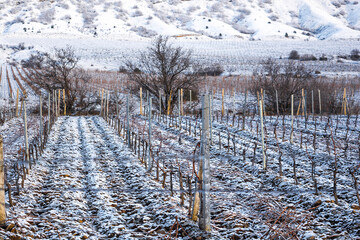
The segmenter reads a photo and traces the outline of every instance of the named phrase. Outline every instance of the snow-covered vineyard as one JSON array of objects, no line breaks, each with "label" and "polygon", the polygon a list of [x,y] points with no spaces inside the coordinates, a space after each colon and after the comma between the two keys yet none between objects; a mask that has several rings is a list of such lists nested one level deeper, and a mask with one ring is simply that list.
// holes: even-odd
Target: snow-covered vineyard
[{"label": "snow-covered vineyard", "polygon": [[[47,95],[43,94],[43,116],[40,122],[39,107],[40,89],[32,83],[30,70],[3,65],[1,77],[1,119],[0,134],[3,138],[7,221],[5,227],[0,229],[0,236],[6,239],[239,239],[360,239],[360,199],[358,189],[360,174],[360,124],[359,115],[311,115],[306,117],[296,113],[292,122],[290,114],[264,117],[264,148],[262,144],[261,118],[256,112],[257,100],[253,95],[248,98],[248,114],[231,115],[231,110],[221,116],[222,95],[214,94],[213,105],[215,110],[211,117],[210,172],[210,233],[199,229],[195,207],[199,185],[199,155],[203,130],[201,115],[187,111],[181,116],[168,116],[155,110],[150,118],[146,109],[140,114],[138,97],[133,94],[130,98],[131,111],[127,121],[125,94],[110,91],[110,95],[120,94],[122,105],[118,106],[110,101],[109,111],[103,108],[94,115],[80,116],[63,116],[62,110],[57,118],[52,105],[48,106]],[[21,101],[17,102],[17,88],[20,96],[27,94],[27,138],[31,147],[30,163],[24,159],[25,132]],[[244,105],[244,94],[239,93],[234,101],[229,95],[224,103],[226,109],[240,111]],[[102,94],[98,89],[106,84],[94,81],[94,89],[100,100]],[[44,137],[45,141],[39,141],[40,128]],[[264,154],[268,168],[264,169]],[[148,131],[151,118],[151,137]]]}]

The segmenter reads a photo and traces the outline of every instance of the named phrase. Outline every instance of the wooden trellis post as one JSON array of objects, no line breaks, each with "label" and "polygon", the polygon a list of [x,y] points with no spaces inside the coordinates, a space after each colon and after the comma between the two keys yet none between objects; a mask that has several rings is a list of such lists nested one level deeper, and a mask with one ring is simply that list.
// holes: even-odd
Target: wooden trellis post
[{"label": "wooden trellis post", "polygon": [[103,98],[104,92],[104,88],[102,88],[101,91],[101,106],[100,115],[103,116],[103,102],[104,104]]},{"label": "wooden trellis post", "polygon": [[19,89],[17,88],[16,103],[16,113],[15,111],[16,117],[20,116],[18,114],[18,110],[19,96]]},{"label": "wooden trellis post", "polygon": [[312,112],[313,118],[315,113],[314,110],[314,94],[312,89],[311,93],[312,101]]},{"label": "wooden trellis post", "polygon": [[171,89],[169,99],[168,100],[167,113],[168,117],[170,115],[170,111],[171,99],[172,95],[172,91]]},{"label": "wooden trellis post", "polygon": [[42,117],[42,95],[40,95],[39,103],[40,119],[39,133],[40,135],[40,146],[41,152],[43,147],[42,144],[43,128]]},{"label": "wooden trellis post", "polygon": [[50,97],[50,92],[48,95],[48,134],[50,134],[50,124],[51,120],[50,111],[51,102]]},{"label": "wooden trellis post", "polygon": [[235,102],[236,98],[235,100],[236,95],[234,89],[232,90],[233,92],[233,116],[235,116],[235,112],[236,104],[235,106],[236,100]]},{"label": "wooden trellis post", "polygon": [[213,143],[212,138],[213,140],[212,127],[213,123],[212,125],[213,119],[212,120],[213,110],[213,101],[212,96],[213,96],[210,92],[209,99],[210,110],[209,117],[210,133],[210,144],[212,145]]},{"label": "wooden trellis post", "polygon": [[24,99],[23,101],[23,111],[24,123],[24,127],[25,143],[26,160],[28,163],[29,161],[29,146],[28,139],[27,122],[27,118],[26,107],[26,103]]},{"label": "wooden trellis post", "polygon": [[277,116],[279,116],[279,110],[278,97],[278,92],[276,89],[276,104],[277,112]]},{"label": "wooden trellis post", "polygon": [[66,98],[65,89],[63,89],[63,97],[64,111],[64,116],[66,116]]},{"label": "wooden trellis post", "polygon": [[180,90],[181,92],[180,96],[181,94],[181,115],[183,116],[184,115],[183,102],[183,89]]},{"label": "wooden trellis post", "polygon": [[264,137],[265,139],[264,132],[263,115],[263,104],[261,99],[260,102],[260,113],[261,129],[262,145],[263,161],[263,166],[265,171],[267,168],[266,160],[265,149],[265,142]]},{"label": "wooden trellis post", "polygon": [[62,90],[58,89],[58,102],[57,107],[58,105],[58,111],[57,116],[60,116],[60,109],[61,95],[61,91]]},{"label": "wooden trellis post", "polygon": [[153,166],[151,159],[150,153],[151,155],[150,148],[151,144],[152,124],[152,99],[150,96],[149,100],[148,104],[149,104],[148,108],[149,112],[148,117],[149,124],[148,128],[149,142],[149,146],[147,152],[147,159],[148,171],[151,171]]},{"label": "wooden trellis post", "polygon": [[191,108],[192,100],[192,90],[189,90],[189,98],[190,106]]},{"label": "wooden trellis post", "polygon": [[248,93],[246,89],[245,91],[245,98],[243,108],[243,113],[242,126],[242,130],[245,130],[245,119],[247,108],[247,95]]},{"label": "wooden trellis post", "polygon": [[161,91],[159,91],[159,115],[161,119],[162,111],[162,100]]},{"label": "wooden trellis post", "polygon": [[4,182],[5,184],[4,166],[3,147],[3,139],[1,135],[0,136],[0,226],[4,226],[6,222],[6,218],[5,199],[5,189]]},{"label": "wooden trellis post", "polygon": [[341,114],[342,112],[345,116],[347,114],[347,110],[346,112],[347,107],[347,103],[346,92],[346,88],[344,88],[344,90],[342,102],[342,107]]},{"label": "wooden trellis post", "polygon": [[181,128],[181,91],[179,88],[178,93],[178,126],[180,130]]},{"label": "wooden trellis post", "polygon": [[320,89],[318,89],[319,101],[319,112],[320,116],[322,113],[322,109],[320,108],[322,108],[321,103],[321,93]]},{"label": "wooden trellis post", "polygon": [[109,116],[109,107],[110,93],[108,89],[107,93],[107,97],[106,108],[106,119],[108,122]]},{"label": "wooden trellis post", "polygon": [[222,88],[222,111],[221,112],[223,117],[224,115],[224,110],[225,112],[224,105],[224,88]]},{"label": "wooden trellis post", "polygon": [[290,140],[291,145],[293,142],[293,128],[294,112],[294,96],[292,93],[291,98],[291,125]]},{"label": "wooden trellis post", "polygon": [[201,230],[207,231],[211,231],[210,222],[210,169],[209,138],[209,115],[210,111],[209,100],[209,95],[205,95],[203,98],[203,122],[202,131],[201,152],[200,169],[202,169],[202,181],[201,183],[202,187],[200,211],[199,226]]},{"label": "wooden trellis post", "polygon": [[52,93],[53,98],[52,105],[52,111],[54,116],[56,116],[55,111],[56,107],[55,109],[55,97],[56,99],[55,94],[55,90],[53,90]]},{"label": "wooden trellis post", "polygon": [[129,111],[129,94],[127,94],[127,102],[126,115],[127,121],[126,125],[127,135],[127,140],[128,146],[130,149],[131,144],[130,146],[130,130],[129,115],[130,114]]},{"label": "wooden trellis post", "polygon": [[140,114],[143,115],[143,100],[142,93],[142,89],[140,86]]}]

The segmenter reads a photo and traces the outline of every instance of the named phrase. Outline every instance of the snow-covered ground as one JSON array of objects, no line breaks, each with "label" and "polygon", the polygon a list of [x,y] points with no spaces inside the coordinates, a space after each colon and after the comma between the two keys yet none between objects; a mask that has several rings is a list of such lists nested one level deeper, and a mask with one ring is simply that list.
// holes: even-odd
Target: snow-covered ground
[{"label": "snow-covered ground", "polygon": [[230,1],[226,0],[207,1],[203,0],[158,0],[120,1],[100,0],[84,1],[58,0],[54,1],[39,1],[35,0],[17,1],[5,0],[0,3],[0,32],[4,34],[21,33],[40,34],[45,33],[73,35],[82,35],[111,38],[117,38],[121,36],[127,36],[131,38],[152,37],[158,34],[182,37],[192,35],[216,38],[261,39],[263,40],[288,38],[293,39],[301,39],[360,38],[360,14],[358,1],[326,0],[249,0],[245,1],[235,0]]},{"label": "snow-covered ground", "polygon": [[[226,74],[231,74],[250,75],[258,66],[260,62],[265,60],[270,57],[282,61],[287,58],[292,50],[297,50],[300,55],[311,54],[318,58],[325,55],[329,61],[310,61],[304,63],[314,70],[318,70],[324,75],[332,74],[347,75],[345,74],[359,75],[360,69],[360,62],[342,59],[340,63],[338,56],[349,56],[352,50],[360,47],[360,42],[356,40],[345,40],[307,41],[296,40],[292,41],[285,40],[253,41],[244,41],[236,39],[217,40],[211,39],[196,39],[196,37],[192,37],[188,39],[176,39],[172,38],[170,41],[174,46],[178,46],[192,50],[194,60],[201,65],[208,66],[219,64],[224,67]],[[20,35],[16,34],[2,37],[7,46],[17,46],[22,43],[25,43],[25,50],[20,50],[16,49],[11,51],[7,49],[3,56],[7,56],[1,61],[14,62],[18,62],[29,57],[36,50],[48,52],[53,52],[54,48],[63,48],[68,45],[74,48],[75,52],[80,58],[80,65],[86,69],[110,70],[115,71],[120,67],[125,65],[125,61],[132,60],[136,60],[141,51],[146,51],[149,46],[151,46],[152,40],[148,39],[127,39],[111,40],[103,38],[73,37],[67,37],[54,35],[34,36]]]}]

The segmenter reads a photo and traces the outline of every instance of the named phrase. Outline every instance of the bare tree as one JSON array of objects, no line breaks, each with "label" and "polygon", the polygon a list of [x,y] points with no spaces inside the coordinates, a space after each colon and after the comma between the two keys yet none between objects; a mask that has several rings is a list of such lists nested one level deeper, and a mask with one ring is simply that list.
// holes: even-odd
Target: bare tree
[{"label": "bare tree", "polygon": [[278,93],[278,101],[279,107],[282,111],[286,111],[290,108],[291,98],[291,94],[299,95],[302,89],[308,89],[311,83],[315,81],[312,74],[303,64],[293,61],[289,61],[283,65],[277,62],[273,59],[269,58],[269,59],[262,63],[259,71],[254,72],[254,80],[252,84],[251,89],[252,93],[256,95],[262,89],[266,91],[266,99],[267,111],[276,111],[276,90]]},{"label": "bare tree", "polygon": [[[195,65],[192,59],[192,52],[179,47],[175,47],[170,44],[168,37],[158,36],[154,41],[151,47],[150,46],[146,52],[141,52],[135,63],[128,60],[125,64],[128,70],[128,78],[136,84],[136,88],[142,87],[143,91],[148,91],[151,95],[155,96],[154,101],[158,102],[160,91],[163,98],[161,104],[163,111],[167,110],[169,102],[171,111],[178,98],[178,89],[191,89],[195,90],[199,82],[199,78],[195,75]],[[171,97],[171,103],[169,100]]]},{"label": "bare tree", "polygon": [[54,49],[54,54],[37,52],[39,53],[36,55],[32,55],[28,60],[23,62],[23,66],[30,68],[31,75],[33,82],[43,89],[50,93],[54,90],[60,89],[65,91],[66,108],[68,113],[74,112],[76,106],[80,110],[87,108],[95,102],[88,101],[90,99],[94,99],[89,96],[90,92],[88,86],[90,78],[83,69],[79,68],[78,65],[79,58],[71,47],[67,46],[66,48]]}]

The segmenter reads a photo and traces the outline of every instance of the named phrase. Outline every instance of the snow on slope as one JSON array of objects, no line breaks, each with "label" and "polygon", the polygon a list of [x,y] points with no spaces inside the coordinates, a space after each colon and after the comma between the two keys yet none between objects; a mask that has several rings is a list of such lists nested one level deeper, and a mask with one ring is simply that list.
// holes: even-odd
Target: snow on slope
[{"label": "snow on slope", "polygon": [[291,39],[310,39],[314,37],[319,39],[344,38],[360,39],[360,4],[355,0],[230,0],[140,0],[136,1],[92,0],[83,1],[79,0],[1,0],[0,5],[0,34],[54,35],[59,34],[73,36],[77,35],[81,36],[102,37],[111,39],[152,37],[158,34],[176,36],[222,38],[233,38],[261,40],[272,39],[283,39],[287,37]]}]

